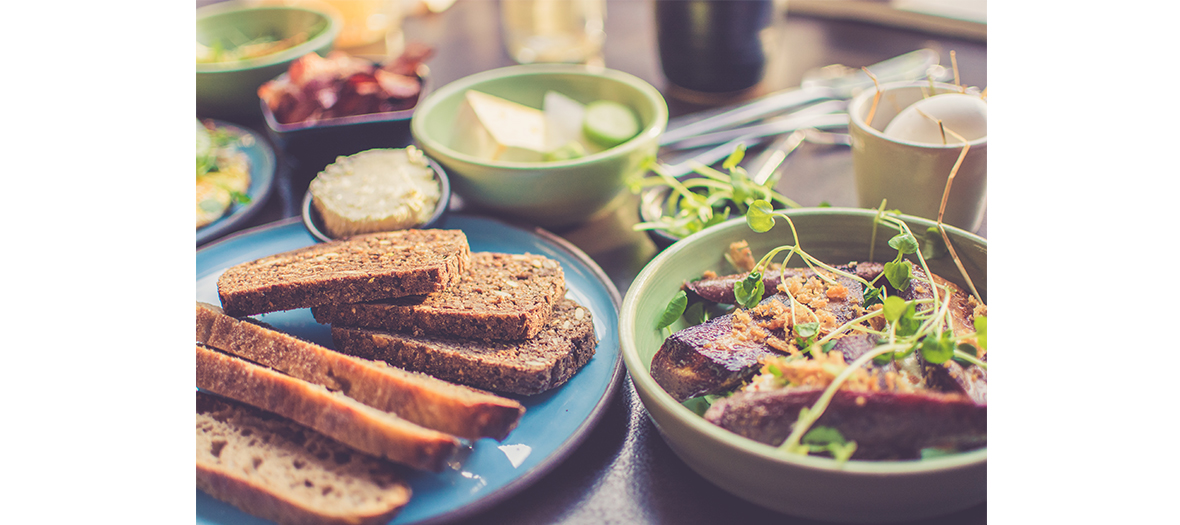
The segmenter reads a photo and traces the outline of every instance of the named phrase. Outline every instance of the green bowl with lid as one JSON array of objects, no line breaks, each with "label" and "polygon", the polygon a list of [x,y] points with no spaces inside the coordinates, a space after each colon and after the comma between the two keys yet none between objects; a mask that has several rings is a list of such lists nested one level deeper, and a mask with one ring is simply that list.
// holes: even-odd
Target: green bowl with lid
[{"label": "green bowl with lid", "polygon": [[[753,232],[741,217],[688,236],[660,253],[643,269],[628,290],[620,312],[620,341],[624,362],[647,413],[673,451],[700,475],[724,490],[760,506],[799,517],[843,523],[888,523],[929,518],[969,508],[987,500],[987,449],[983,449],[914,461],[849,461],[843,464],[825,457],[790,455],[713,425],[665,392],[650,374],[650,362],[668,333],[655,329],[656,322],[681,285],[710,269],[723,275],[734,272],[722,256],[731,242],[746,240],[757,258],[777,246],[792,243],[790,229],[780,217],[772,231],[760,234]],[[851,261],[867,261],[875,210],[844,208],[803,208],[787,210],[797,229],[801,247],[825,262],[841,264]],[[987,297],[987,240],[957,228],[946,227],[952,243],[983,299]],[[964,282],[950,257],[929,261],[933,272],[963,287]],[[894,253],[888,246],[889,230],[878,229],[874,253],[877,261]],[[911,216],[902,216],[914,232],[923,232],[935,222]]]}]

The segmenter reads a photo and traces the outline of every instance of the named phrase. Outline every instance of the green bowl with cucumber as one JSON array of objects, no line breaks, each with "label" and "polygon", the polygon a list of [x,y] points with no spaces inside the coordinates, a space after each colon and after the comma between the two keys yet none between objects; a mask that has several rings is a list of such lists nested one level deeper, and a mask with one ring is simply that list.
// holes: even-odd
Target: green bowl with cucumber
[{"label": "green bowl with cucumber", "polygon": [[441,87],[421,102],[410,123],[416,144],[450,173],[453,190],[474,207],[551,229],[576,225],[608,210],[625,198],[628,179],[641,174],[643,163],[657,154],[659,136],[664,132],[668,118],[667,104],[657,89],[633,75],[609,69],[560,64],[539,64],[501,68],[471,75]]}]

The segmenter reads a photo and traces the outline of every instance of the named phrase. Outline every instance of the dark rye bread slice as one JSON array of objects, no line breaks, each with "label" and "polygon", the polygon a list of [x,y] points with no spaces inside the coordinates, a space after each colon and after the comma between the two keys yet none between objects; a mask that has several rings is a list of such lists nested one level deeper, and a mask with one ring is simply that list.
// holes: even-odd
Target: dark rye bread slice
[{"label": "dark rye bread slice", "polygon": [[554,314],[541,333],[532,339],[516,342],[453,338],[438,336],[421,336],[359,328],[332,326],[334,345],[337,350],[364,358],[384,360],[394,366],[425,373],[450,381],[492,391],[528,395],[539,393],[563,384],[593,356],[597,342],[589,310],[568,299],[563,299],[555,305]]},{"label": "dark rye bread slice", "polygon": [[429,428],[468,439],[488,437],[501,441],[515,428],[525,409],[519,402],[468,387],[454,384],[423,374],[398,369],[380,361],[366,360],[346,355],[273,329],[249,318],[240,320],[227,315],[215,305],[196,302],[196,341],[275,369],[294,377],[324,386],[373,407],[396,414],[407,421]]},{"label": "dark rye bread slice", "polygon": [[198,391],[196,397],[196,484],[199,489],[252,515],[285,525],[308,524],[374,525],[388,523],[409,501],[412,491],[393,465],[381,459],[360,453],[292,421],[240,403]]},{"label": "dark rye bread slice", "polygon": [[218,290],[222,306],[229,315],[240,316],[336,303],[351,303],[438,292],[454,284],[469,265],[470,251],[465,234],[457,230],[404,230],[357,236],[342,240],[319,244],[266,257],[229,268],[218,278]]},{"label": "dark rye bread slice", "polygon": [[460,445],[454,436],[424,428],[325,388],[207,347],[198,343],[196,347],[196,387],[278,414],[309,427],[357,450],[423,470],[441,472]]},{"label": "dark rye bread slice", "polygon": [[468,269],[456,284],[446,290],[422,296],[406,297],[368,303],[323,305],[312,309],[316,321],[326,324],[379,329],[388,331],[472,338],[519,340],[531,338],[538,334],[552,315],[554,304],[566,294],[564,274],[559,262],[540,255],[478,252],[472,254]]}]

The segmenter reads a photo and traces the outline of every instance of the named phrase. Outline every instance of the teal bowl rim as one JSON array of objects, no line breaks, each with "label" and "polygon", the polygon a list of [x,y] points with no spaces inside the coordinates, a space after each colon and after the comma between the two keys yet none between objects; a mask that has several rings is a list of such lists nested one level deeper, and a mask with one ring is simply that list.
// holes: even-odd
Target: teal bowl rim
[{"label": "teal bowl rim", "polygon": [[335,40],[342,28],[342,21],[335,15],[326,11],[311,8],[307,6],[287,5],[257,4],[239,1],[231,1],[207,6],[197,9],[196,18],[198,24],[203,20],[210,17],[233,13],[245,13],[251,11],[300,11],[317,15],[327,21],[327,27],[318,35],[300,44],[276,53],[242,61],[210,63],[196,63],[196,73],[221,73],[256,69],[292,61],[325,45],[329,45]]},{"label": "teal bowl rim", "polygon": [[[470,164],[491,168],[527,169],[531,170],[583,166],[609,157],[626,156],[648,141],[656,141],[666,128],[669,114],[666,101],[663,96],[654,86],[640,78],[625,72],[602,67],[567,64],[531,64],[504,67],[473,74],[451,82],[430,94],[420,103],[411,120],[411,133],[420,143],[450,158]],[[459,152],[443,144],[426,134],[423,122],[441,101],[484,82],[511,76],[540,76],[554,74],[570,74],[596,78],[605,77],[636,88],[655,108],[655,118],[634,137],[621,144],[594,154],[572,160],[544,162],[492,162]]]},{"label": "teal bowl rim", "polygon": [[[858,475],[879,475],[884,474],[911,475],[959,469],[987,462],[987,448],[940,457],[920,460],[886,461],[851,460],[842,464],[830,458],[784,454],[776,448],[732,433],[708,422],[677,401],[656,383],[649,370],[641,361],[633,338],[626,335],[634,333],[639,290],[644,287],[633,285],[626,294],[620,313],[620,343],[625,365],[637,389],[649,393],[675,419],[702,435],[705,439],[731,447],[780,467],[784,466]],[[649,280],[663,261],[672,257],[704,236],[738,222],[745,223],[744,216],[727,221],[693,234],[672,245],[659,254],[642,270],[632,283],[643,283]],[[876,210],[853,208],[797,208],[783,211],[792,216],[859,215],[869,219],[876,215]],[[961,236],[986,246],[986,239],[961,229],[945,225],[948,235]],[[908,223],[934,227],[936,222],[914,216],[898,215]]]}]

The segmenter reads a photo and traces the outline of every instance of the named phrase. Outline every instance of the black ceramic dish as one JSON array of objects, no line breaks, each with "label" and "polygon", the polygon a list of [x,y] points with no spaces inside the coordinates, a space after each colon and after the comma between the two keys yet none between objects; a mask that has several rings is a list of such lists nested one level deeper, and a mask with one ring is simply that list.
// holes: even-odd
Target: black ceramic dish
[{"label": "black ceramic dish", "polygon": [[289,124],[279,123],[265,102],[259,101],[269,136],[277,148],[284,153],[285,160],[294,164],[293,169],[310,176],[335,161],[337,157],[350,155],[373,148],[399,148],[411,144],[410,120],[419,103],[429,94],[431,87],[429,68],[421,64],[416,72],[422,88],[413,107],[396,111],[360,115]]},{"label": "black ceramic dish", "polygon": [[[639,217],[642,222],[649,222],[656,221],[662,214],[670,191],[670,187],[662,186],[649,188],[643,191],[640,196],[639,209]],[[681,239],[662,230],[646,230],[647,235],[656,245],[659,250],[665,249]]]},{"label": "black ceramic dish", "polygon": [[[427,158],[428,163],[434,172],[436,180],[440,183],[440,197],[433,213],[426,223],[414,227],[422,229],[431,228],[440,223],[448,211],[451,194],[449,179],[442,167],[431,159]],[[302,219],[304,224],[313,237],[322,242],[328,242],[333,240],[322,227],[321,217],[312,204],[313,198],[311,192],[306,191],[302,204]]]}]

